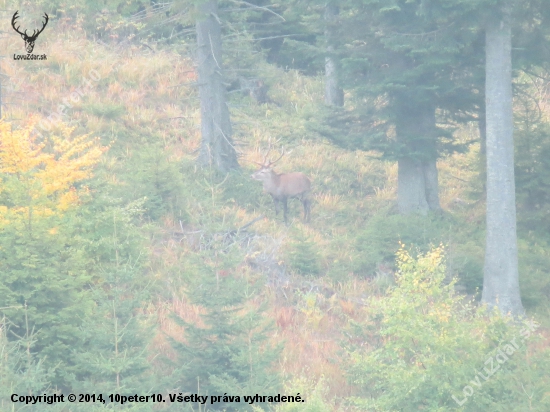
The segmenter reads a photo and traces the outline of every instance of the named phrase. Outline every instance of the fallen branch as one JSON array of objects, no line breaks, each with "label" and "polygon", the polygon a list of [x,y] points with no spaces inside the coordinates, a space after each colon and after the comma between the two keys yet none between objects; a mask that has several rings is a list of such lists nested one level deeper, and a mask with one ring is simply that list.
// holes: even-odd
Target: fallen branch
[{"label": "fallen branch", "polygon": [[254,219],[238,229],[237,228],[237,233],[238,233],[244,230],[252,225],[256,222],[264,218],[264,216],[262,215]]}]

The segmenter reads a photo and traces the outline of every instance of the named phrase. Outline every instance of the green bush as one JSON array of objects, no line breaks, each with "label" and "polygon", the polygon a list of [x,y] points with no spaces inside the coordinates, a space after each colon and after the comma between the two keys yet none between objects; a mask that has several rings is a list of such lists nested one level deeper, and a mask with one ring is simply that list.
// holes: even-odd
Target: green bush
[{"label": "green bush", "polygon": [[261,183],[254,180],[250,177],[251,170],[243,169],[243,170],[230,173],[227,178],[223,187],[223,197],[224,201],[236,204],[250,211],[251,211],[263,204],[268,205],[273,209],[273,203],[271,198],[268,194],[262,193],[262,187]]},{"label": "green bush", "polygon": [[522,302],[526,308],[534,308],[538,306],[544,306],[548,304],[548,296],[550,296],[550,280],[548,277],[548,269],[550,266],[550,260],[549,245],[545,242],[540,240],[536,241],[533,239],[520,239],[518,241],[520,283]]},{"label": "green bush", "polygon": [[413,245],[423,251],[429,250],[431,244],[439,244],[443,240],[443,219],[437,216],[431,215],[426,217],[417,215],[391,215],[384,211],[369,220],[365,228],[359,235],[356,242],[357,257],[355,271],[366,276],[373,275],[379,263],[393,261],[394,254],[398,250],[400,241],[408,245]]},{"label": "green bush", "polygon": [[179,169],[179,164],[169,159],[164,151],[157,145],[148,145],[147,150],[138,151],[127,161],[125,174],[123,178],[128,183],[121,189],[125,192],[120,194],[130,200],[141,198],[146,198],[144,205],[150,218],[156,220],[165,214],[170,213],[177,218],[185,221],[187,216],[185,199],[189,197],[185,190],[184,179],[189,177],[184,177]]},{"label": "green bush", "polygon": [[294,270],[303,275],[319,275],[321,270],[320,259],[318,252],[318,247],[315,242],[310,239],[303,231],[297,231],[289,245],[288,248],[287,254],[290,265]]},{"label": "green bush", "polygon": [[98,117],[103,117],[110,120],[118,119],[126,111],[123,105],[100,103],[90,103],[83,106],[83,110],[88,113],[92,114]]},{"label": "green bush", "polygon": [[364,276],[373,276],[377,271],[378,265],[382,263],[386,264],[393,261],[394,253],[398,250],[400,241],[409,246],[413,246],[422,252],[427,252],[434,245],[441,243],[450,245],[448,273],[451,277],[458,276],[458,283],[466,289],[467,293],[473,293],[482,287],[483,275],[483,234],[478,228],[471,229],[458,219],[452,216],[431,214],[427,216],[413,215],[390,215],[386,211],[374,216],[367,224],[365,228],[358,236],[355,246],[356,254],[354,272]]},{"label": "green bush", "polygon": [[466,293],[473,294],[482,289],[483,283],[484,247],[484,243],[482,239],[476,239],[474,240],[455,242],[453,245],[453,252],[448,254],[448,272],[453,276],[459,276],[457,283],[464,287]]},{"label": "green bush", "polygon": [[[256,296],[264,284],[263,279],[246,279],[236,274],[233,269],[239,257],[237,254],[224,254],[218,249],[216,260],[211,258],[211,251],[190,258],[187,263],[188,278],[184,280],[187,298],[193,304],[200,307],[200,322],[191,323],[174,315],[174,320],[185,329],[185,343],[170,339],[173,348],[177,356],[177,360],[167,360],[170,367],[176,365],[171,382],[177,385],[181,392],[221,395],[241,396],[241,403],[218,403],[211,406],[208,410],[233,411],[244,411],[252,409],[252,405],[243,403],[242,395],[246,395],[280,393],[280,377],[273,367],[281,352],[281,345],[273,345],[268,339],[273,329],[273,323],[264,316],[265,306],[255,307],[249,303]],[[224,247],[220,242],[212,248]]]},{"label": "green bush", "polygon": [[550,199],[550,124],[542,122],[535,123],[526,120],[518,122],[518,129],[515,141],[515,174],[518,209],[518,228],[525,229],[538,232],[547,239],[550,226],[550,214],[547,206]]},{"label": "green bush", "polygon": [[525,348],[537,339],[536,324],[527,321],[521,324],[500,316],[497,312],[488,312],[483,308],[475,308],[454,293],[454,282],[445,285],[446,270],[443,260],[443,247],[438,247],[414,259],[402,248],[398,251],[396,285],[385,297],[370,300],[367,321],[354,324],[354,332],[347,348],[349,359],[347,369],[351,380],[359,389],[359,394],[349,400],[361,410],[376,411],[476,411],[549,410],[550,400],[545,394],[549,379],[544,371],[550,363],[547,351],[530,352]]},{"label": "green bush", "polygon": [[323,379],[315,384],[302,378],[303,379],[296,379],[286,385],[284,393],[295,397],[299,393],[301,397],[305,402],[301,403],[291,403],[283,404],[275,409],[276,412],[332,412],[333,408],[324,400],[323,396],[326,391],[326,388]]}]

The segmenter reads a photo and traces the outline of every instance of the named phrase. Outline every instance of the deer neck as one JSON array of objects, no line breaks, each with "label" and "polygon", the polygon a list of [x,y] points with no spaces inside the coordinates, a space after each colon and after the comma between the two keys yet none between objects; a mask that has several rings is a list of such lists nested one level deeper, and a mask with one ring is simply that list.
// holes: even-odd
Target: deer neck
[{"label": "deer neck", "polygon": [[277,190],[277,189],[280,185],[280,174],[275,173],[272,169],[271,174],[271,178],[267,181],[264,184],[264,188],[266,191],[273,192]]}]

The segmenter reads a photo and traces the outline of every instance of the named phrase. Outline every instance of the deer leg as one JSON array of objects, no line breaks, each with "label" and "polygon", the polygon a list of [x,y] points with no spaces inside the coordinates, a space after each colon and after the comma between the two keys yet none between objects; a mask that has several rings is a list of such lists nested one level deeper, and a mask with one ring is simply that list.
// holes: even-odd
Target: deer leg
[{"label": "deer leg", "polygon": [[310,218],[310,214],[311,202],[308,198],[304,197],[303,199],[302,197],[302,202],[304,209],[304,222],[309,222]]},{"label": "deer leg", "polygon": [[279,199],[272,195],[272,198],[274,202],[275,209],[276,215],[278,215],[280,208]]},{"label": "deer leg", "polygon": [[281,200],[283,204],[284,218],[285,224],[288,224],[287,215],[287,209],[288,211],[287,204],[287,198],[285,197],[281,199]]}]

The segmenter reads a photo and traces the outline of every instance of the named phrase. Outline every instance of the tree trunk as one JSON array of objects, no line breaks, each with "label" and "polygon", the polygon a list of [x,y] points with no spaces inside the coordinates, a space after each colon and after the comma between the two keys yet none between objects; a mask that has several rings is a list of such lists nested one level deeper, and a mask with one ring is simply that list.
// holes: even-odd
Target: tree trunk
[{"label": "tree trunk", "polygon": [[522,315],[524,311],[521,301],[518,275],[514,165],[512,90],[511,39],[510,10],[504,6],[502,17],[488,23],[486,29],[486,128],[487,184],[487,209],[486,216],[487,222],[486,247],[482,301],[492,307],[498,307],[502,314]]},{"label": "tree trunk", "polygon": [[486,199],[486,183],[487,179],[486,168],[487,161],[486,154],[486,145],[487,141],[486,136],[486,109],[484,103],[480,109],[478,125],[480,137],[479,170],[480,174],[479,178],[481,179],[482,184],[482,188],[481,199],[484,200]]},{"label": "tree trunk", "polygon": [[201,130],[202,140],[198,159],[198,163],[203,166],[213,166],[223,172],[238,168],[237,155],[232,140],[232,131],[229,112],[226,102],[226,92],[223,82],[221,28],[218,15],[218,7],[217,0],[209,0],[199,5],[199,14],[196,25],[197,37],[197,49],[199,93],[201,110]]},{"label": "tree trunk", "polygon": [[398,209],[401,214],[419,213],[426,216],[429,208],[426,198],[426,187],[422,162],[418,160],[409,157],[405,157],[398,160]]},{"label": "tree trunk", "polygon": [[409,143],[404,143],[410,153],[417,153],[423,156],[423,161],[419,157],[405,156],[398,160],[398,209],[401,214],[417,213],[425,215],[429,210],[436,211],[441,210],[439,199],[438,174],[436,163],[437,155],[435,144],[435,137],[436,123],[434,107],[413,108],[407,105],[402,109],[396,131],[399,136],[410,135],[411,139],[400,138]]},{"label": "tree trunk", "polygon": [[339,13],[339,7],[331,3],[327,3],[325,7],[325,34],[326,46],[325,69],[325,104],[332,106],[337,106],[342,107],[344,104],[344,96],[343,91],[339,84],[338,74],[338,67],[334,53],[335,49],[334,45],[335,37],[334,29],[335,21]]},{"label": "tree trunk", "polygon": [[436,158],[432,158],[423,162],[423,170],[425,185],[426,200],[430,211],[441,211],[439,196],[438,177],[437,162]]}]

